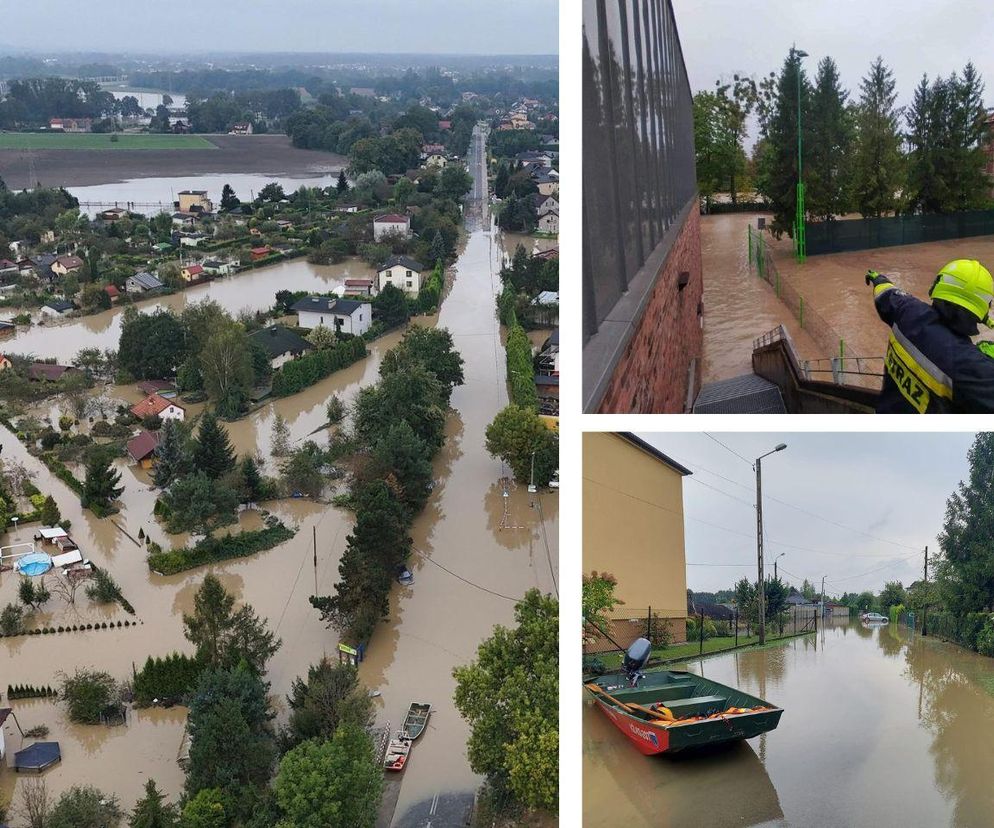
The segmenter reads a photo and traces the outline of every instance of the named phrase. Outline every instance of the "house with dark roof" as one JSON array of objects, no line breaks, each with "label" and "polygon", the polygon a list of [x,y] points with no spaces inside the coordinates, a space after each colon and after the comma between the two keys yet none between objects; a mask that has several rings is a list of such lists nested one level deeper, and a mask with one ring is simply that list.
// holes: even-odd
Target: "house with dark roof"
[{"label": "house with dark roof", "polygon": [[337,333],[361,335],[370,329],[372,318],[372,307],[369,302],[331,297],[309,296],[301,299],[291,307],[291,311],[298,313],[298,327],[312,329],[324,325]]},{"label": "house with dark roof", "polygon": [[30,365],[27,373],[29,380],[36,381],[57,381],[67,374],[78,372],[78,369],[70,366],[65,366],[53,363],[43,363],[37,362]]},{"label": "house with dark roof", "polygon": [[275,369],[313,349],[313,345],[298,334],[280,325],[273,325],[252,333],[249,337],[250,341],[259,345],[269,356],[271,368]]},{"label": "house with dark roof", "polygon": [[125,284],[125,288],[128,293],[135,294],[140,294],[163,289],[164,285],[156,276],[146,271],[142,271],[128,277]]},{"label": "house with dark roof", "polygon": [[407,294],[416,297],[420,291],[424,266],[419,262],[407,256],[401,255],[390,256],[378,269],[377,276],[377,291],[382,291],[387,284],[391,284]]},{"label": "house with dark roof", "polygon": [[144,469],[149,469],[153,464],[155,457],[155,451],[159,442],[159,433],[142,430],[139,434],[127,442],[126,447],[128,455]]},{"label": "house with dark roof", "polygon": [[40,312],[42,316],[59,317],[64,317],[76,309],[70,301],[52,299],[47,302],[41,307]]},{"label": "house with dark roof", "polygon": [[168,399],[177,396],[177,391],[176,387],[172,382],[167,380],[152,379],[142,381],[137,384],[137,388],[147,397],[156,394]]}]

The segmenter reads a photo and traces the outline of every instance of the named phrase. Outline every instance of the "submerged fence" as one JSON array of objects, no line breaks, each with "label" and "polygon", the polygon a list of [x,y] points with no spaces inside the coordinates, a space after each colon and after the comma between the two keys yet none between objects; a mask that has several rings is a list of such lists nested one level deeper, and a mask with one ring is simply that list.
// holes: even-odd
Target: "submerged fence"
[{"label": "submerged fence", "polygon": [[802,365],[806,378],[818,380],[877,388],[883,375],[883,357],[864,357],[848,352],[846,341],[822,315],[817,312],[790,281],[780,273],[763,232],[748,225],[747,238],[749,264],[773,289],[777,296],[823,353],[831,355],[822,358],[805,360]]},{"label": "submerged fence", "polygon": [[852,219],[806,224],[806,250],[808,255],[815,255],[921,243],[994,234],[994,210],[978,210],[948,214],[906,215],[876,218]]}]

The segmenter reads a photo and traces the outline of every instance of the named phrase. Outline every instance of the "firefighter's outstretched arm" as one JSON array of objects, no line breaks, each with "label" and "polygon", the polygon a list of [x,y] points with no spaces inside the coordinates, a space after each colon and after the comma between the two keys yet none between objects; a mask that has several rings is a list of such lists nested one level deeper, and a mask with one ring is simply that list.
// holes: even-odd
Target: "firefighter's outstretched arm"
[{"label": "firefighter's outstretched arm", "polygon": [[881,319],[889,325],[893,322],[892,316],[897,306],[908,295],[903,291],[898,289],[891,281],[889,277],[869,269],[865,275],[865,283],[873,286],[874,301],[877,312]]}]

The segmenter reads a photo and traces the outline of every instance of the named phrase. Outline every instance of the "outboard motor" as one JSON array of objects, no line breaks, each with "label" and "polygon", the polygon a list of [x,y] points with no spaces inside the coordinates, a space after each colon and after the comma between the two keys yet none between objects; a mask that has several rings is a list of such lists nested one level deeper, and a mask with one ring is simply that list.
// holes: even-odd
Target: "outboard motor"
[{"label": "outboard motor", "polygon": [[623,668],[632,686],[636,687],[644,675],[641,671],[647,665],[651,652],[651,642],[645,638],[638,638],[626,651],[623,661]]}]

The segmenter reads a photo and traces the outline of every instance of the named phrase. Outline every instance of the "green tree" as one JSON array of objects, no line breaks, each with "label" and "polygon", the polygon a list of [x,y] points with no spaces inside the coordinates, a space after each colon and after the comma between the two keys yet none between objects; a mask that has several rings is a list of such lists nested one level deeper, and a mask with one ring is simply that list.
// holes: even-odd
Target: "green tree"
[{"label": "green tree", "polygon": [[558,601],[533,589],[515,606],[515,628],[496,627],[492,636],[478,647],[476,659],[468,665],[457,667],[453,672],[457,685],[454,698],[457,708],[470,725],[471,733],[467,748],[472,770],[483,775],[496,790],[505,792],[523,806],[553,811],[558,801],[558,709],[559,699],[558,676]]},{"label": "green tree", "polygon": [[989,541],[994,529],[994,488],[989,484],[994,477],[994,433],[980,432],[968,452],[969,475],[947,499],[945,518],[942,531],[938,537],[941,555],[936,562],[936,580],[941,601],[955,616],[962,617],[971,612],[989,612],[994,610],[994,552]]},{"label": "green tree", "polygon": [[[785,232],[793,236],[796,208],[796,187],[798,179],[798,84],[800,84],[800,105],[802,113],[810,113],[811,88],[797,52],[792,49],[785,60],[778,77],[771,110],[761,145],[761,154],[757,161],[757,188],[766,198],[774,214],[771,229],[778,238]],[[811,147],[810,119],[804,117],[802,141],[805,146]]]},{"label": "green tree", "polygon": [[321,459],[306,445],[291,452],[288,458],[282,463],[281,470],[285,484],[291,493],[299,493],[316,498],[320,496],[324,489],[325,479],[321,471]]},{"label": "green tree", "polygon": [[238,416],[246,406],[255,376],[252,354],[248,337],[243,327],[236,323],[229,323],[211,335],[199,356],[199,361],[205,389],[209,398],[221,415],[230,418]]},{"label": "green tree", "polygon": [[432,449],[419,438],[407,422],[400,421],[390,426],[387,432],[380,437],[373,446],[371,470],[373,476],[395,483],[397,496],[408,506],[412,514],[418,512],[426,503],[433,479]]},{"label": "green tree", "polygon": [[321,742],[305,742],[290,750],[281,761],[274,785],[277,801],[288,823],[296,828],[371,828],[375,825],[383,784],[383,775],[375,760],[372,740],[368,733],[355,725],[347,724],[337,730],[330,740]]},{"label": "green tree", "polygon": [[389,328],[406,323],[410,317],[410,308],[406,297],[403,291],[391,284],[387,284],[379,293],[374,301],[377,312],[384,325]]},{"label": "green tree", "polygon": [[417,362],[409,361],[405,370],[385,373],[378,385],[361,389],[356,398],[354,406],[354,425],[357,436],[367,444],[371,444],[393,424],[400,420],[406,421],[418,436],[435,450],[443,444],[447,405],[447,388],[434,373]]},{"label": "green tree", "polygon": [[164,796],[158,789],[154,780],[149,778],[145,785],[145,796],[138,800],[130,816],[129,823],[129,828],[179,828],[179,812],[176,806],[166,802]]},{"label": "green tree", "polygon": [[252,607],[247,604],[234,610],[234,596],[228,593],[214,575],[208,573],[194,598],[194,612],[183,616],[184,630],[187,638],[196,648],[197,657],[202,663],[212,667],[233,667],[243,661],[260,675],[264,672],[266,662],[277,650],[281,643],[269,629],[266,622],[258,617]]},{"label": "green tree", "polygon": [[178,478],[186,474],[190,469],[190,462],[189,439],[185,427],[176,420],[166,419],[160,431],[160,439],[155,451],[156,459],[152,474],[155,485],[161,488],[165,488]]},{"label": "green tree", "polygon": [[890,607],[900,605],[906,602],[907,596],[902,584],[898,581],[886,582],[879,596],[879,605],[882,611],[886,613]]},{"label": "green tree", "polygon": [[588,575],[584,574],[582,584],[582,621],[601,631],[610,630],[610,619],[607,613],[611,612],[615,606],[625,603],[614,593],[617,586],[617,579],[609,573],[593,571]]},{"label": "green tree", "polygon": [[345,169],[340,170],[336,185],[336,191],[339,196],[343,195],[348,192],[349,188],[348,181],[345,174]]},{"label": "green tree", "polygon": [[445,387],[444,402],[448,404],[452,389],[464,382],[463,359],[454,346],[452,336],[448,329],[414,325],[406,331],[400,343],[386,353],[380,368],[380,376],[385,377],[398,371],[403,371],[416,362],[434,374]]},{"label": "green tree", "polygon": [[172,377],[187,355],[186,337],[180,320],[169,310],[161,309],[149,314],[140,314],[133,305],[125,308],[122,318],[122,325],[118,348],[118,366],[136,378],[157,379]]},{"label": "green tree", "polygon": [[70,721],[79,724],[98,724],[101,720],[101,715],[119,700],[119,688],[116,681],[106,672],[77,668],[72,675],[62,674],[59,695],[60,701],[65,705]]},{"label": "green tree", "polygon": [[117,499],[124,490],[124,486],[118,486],[121,479],[121,473],[114,470],[111,459],[104,451],[95,451],[91,455],[86,465],[84,485],[81,501],[85,507],[98,511],[109,509],[113,501]]},{"label": "green tree", "polygon": [[895,106],[897,98],[896,83],[892,72],[879,56],[861,82],[861,96],[856,108],[856,139],[854,163],[854,199],[856,208],[865,217],[878,217],[897,211],[899,193],[904,185],[905,175],[904,161],[901,151],[902,139],[899,123],[902,110]]},{"label": "green tree", "polygon": [[328,399],[326,407],[326,414],[329,424],[333,426],[340,424],[344,419],[346,412],[345,407],[340,397],[335,393]]},{"label": "green tree", "polygon": [[182,812],[181,828],[228,828],[229,823],[226,811],[226,798],[219,788],[206,788],[200,790],[191,798],[187,802]]},{"label": "green tree", "polygon": [[44,828],[113,828],[119,824],[122,816],[116,797],[108,795],[91,786],[72,786],[62,794],[50,812]]},{"label": "green tree", "polygon": [[257,464],[253,457],[246,455],[241,462],[240,471],[240,492],[241,502],[247,504],[257,502],[265,492],[265,485]]},{"label": "green tree", "polygon": [[851,201],[852,173],[851,161],[854,141],[853,115],[847,104],[848,92],[842,89],[836,64],[830,57],[825,57],[819,64],[811,100],[810,127],[812,139],[806,151],[806,207],[811,214],[828,221],[847,212]]},{"label": "green tree", "polygon": [[308,740],[326,740],[331,738],[341,725],[350,724],[365,729],[371,725],[373,718],[372,700],[364,687],[359,683],[357,670],[352,665],[332,662],[325,658],[309,668],[306,680],[299,677],[294,679],[287,700],[290,711],[288,725],[281,738],[286,750]]},{"label": "green tree", "polygon": [[44,526],[54,527],[62,520],[60,511],[54,499],[51,495],[47,495],[44,500],[40,511],[40,520]]},{"label": "green tree", "polygon": [[20,634],[24,632],[24,613],[23,608],[13,603],[8,603],[0,613],[0,634],[7,636],[11,636]]},{"label": "green tree", "polygon": [[227,432],[212,412],[208,411],[202,415],[193,452],[194,466],[213,480],[218,479],[233,469],[235,465],[235,456]]},{"label": "green tree", "polygon": [[222,211],[229,212],[235,209],[240,205],[240,201],[236,195],[232,187],[226,183],[222,190],[220,205]]},{"label": "green tree", "polygon": [[207,534],[220,526],[234,522],[238,501],[238,493],[224,480],[212,480],[201,470],[173,482],[160,498],[166,512],[166,528],[171,533],[190,531]]},{"label": "green tree", "polygon": [[503,460],[511,469],[519,483],[531,483],[533,468],[535,485],[543,487],[547,486],[559,466],[558,453],[558,437],[535,412],[512,403],[497,414],[486,430],[486,446],[488,453]]}]

